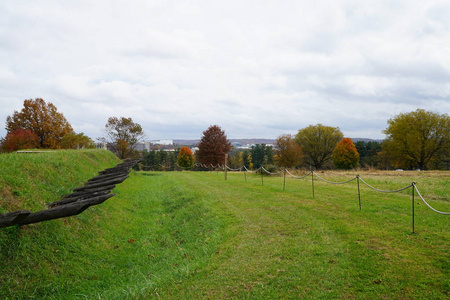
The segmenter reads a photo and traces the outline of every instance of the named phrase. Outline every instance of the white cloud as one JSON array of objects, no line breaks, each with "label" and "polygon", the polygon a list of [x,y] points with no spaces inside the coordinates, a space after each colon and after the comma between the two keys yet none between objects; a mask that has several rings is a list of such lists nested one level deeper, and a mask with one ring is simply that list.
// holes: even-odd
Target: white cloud
[{"label": "white cloud", "polygon": [[[144,126],[151,138],[197,138],[210,124],[217,124],[227,131],[229,137],[275,137],[284,133],[295,133],[299,128],[318,123],[340,127],[346,136],[381,138],[387,120],[396,114],[422,108],[444,113],[450,112],[450,20],[448,16],[450,6],[443,1],[378,1],[369,3],[358,1],[230,1],[224,2],[196,1],[93,1],[62,2],[50,1],[1,1],[0,9],[0,120],[19,109],[24,99],[41,97],[55,104],[77,131],[82,131],[95,138],[101,135],[101,131],[109,116],[127,116]],[[6,133],[0,127],[0,137]]]}]

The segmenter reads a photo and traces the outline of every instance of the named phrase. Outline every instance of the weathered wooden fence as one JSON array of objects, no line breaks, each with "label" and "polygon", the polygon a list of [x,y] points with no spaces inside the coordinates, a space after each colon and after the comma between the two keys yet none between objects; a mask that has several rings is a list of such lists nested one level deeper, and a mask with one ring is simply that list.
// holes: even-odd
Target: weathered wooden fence
[{"label": "weathered wooden fence", "polygon": [[113,168],[109,168],[99,172],[99,175],[92,178],[81,187],[74,188],[71,194],[63,196],[61,200],[48,204],[48,209],[33,213],[27,210],[21,210],[4,214],[0,214],[0,228],[16,225],[23,225],[45,221],[54,219],[67,217],[79,214],[91,206],[100,204],[115,195],[110,193],[116,185],[127,179],[130,169],[139,161],[131,160],[119,164]]}]

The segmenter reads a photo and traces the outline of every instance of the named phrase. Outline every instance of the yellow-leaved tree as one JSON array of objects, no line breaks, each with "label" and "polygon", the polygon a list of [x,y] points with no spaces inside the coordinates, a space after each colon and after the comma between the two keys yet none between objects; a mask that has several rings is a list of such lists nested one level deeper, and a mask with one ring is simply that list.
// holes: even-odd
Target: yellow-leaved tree
[{"label": "yellow-leaved tree", "polygon": [[388,136],[382,145],[382,151],[393,167],[426,169],[429,168],[443,168],[448,167],[450,148],[450,117],[446,114],[440,114],[420,109],[409,113],[403,113],[396,116],[388,121],[389,127],[383,131]]}]

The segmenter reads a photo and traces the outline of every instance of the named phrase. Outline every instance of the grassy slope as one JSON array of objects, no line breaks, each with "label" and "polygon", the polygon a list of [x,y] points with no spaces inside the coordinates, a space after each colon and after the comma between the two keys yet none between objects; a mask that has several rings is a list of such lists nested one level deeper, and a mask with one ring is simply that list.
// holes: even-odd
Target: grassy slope
[{"label": "grassy slope", "polygon": [[24,209],[35,211],[45,209],[45,203],[52,202],[59,199],[62,195],[70,193],[70,189],[80,185],[103,169],[109,167],[116,165],[119,161],[115,155],[108,151],[92,150],[69,151],[50,151],[42,153],[20,153],[0,154],[0,213]]},{"label": "grassy slope", "polygon": [[[121,161],[110,152],[97,150],[85,150],[81,151],[55,151],[43,153],[17,154],[18,153],[0,154],[0,213],[25,209],[35,212],[46,208],[45,204],[59,199],[62,195],[70,193],[71,189],[81,185],[103,169],[114,166]],[[17,226],[0,229],[0,291],[0,298],[4,299],[12,295],[16,295],[16,291],[21,289],[27,294],[27,287],[34,288],[40,283],[57,275],[62,264],[57,250],[64,247],[70,248],[77,247],[77,229],[84,226],[79,220],[87,217],[82,216],[68,219],[63,219],[25,226],[21,230]]]},{"label": "grassy slope", "polygon": [[[355,183],[339,186],[316,182],[316,199],[311,198],[311,183],[307,180],[288,180],[286,191],[282,192],[282,178],[266,178],[262,187],[259,176],[248,176],[246,183],[242,174],[230,174],[226,182],[220,173],[167,172],[163,173],[137,173],[115,189],[117,196],[75,217],[18,228],[0,229],[0,298],[96,299],[177,298],[300,298],[416,298],[441,299],[449,296],[450,289],[449,258],[450,245],[449,218],[432,212],[421,204],[417,205],[416,234],[411,235],[410,194],[406,192],[395,194],[379,194],[362,187],[363,210],[359,212]],[[440,210],[450,211],[448,173],[429,174],[424,172],[417,177],[399,176],[395,173],[369,177],[370,183],[380,188],[398,188],[416,180],[422,193]],[[8,194],[20,194],[24,191],[13,186]],[[333,180],[348,178],[348,174],[334,174]]]}]

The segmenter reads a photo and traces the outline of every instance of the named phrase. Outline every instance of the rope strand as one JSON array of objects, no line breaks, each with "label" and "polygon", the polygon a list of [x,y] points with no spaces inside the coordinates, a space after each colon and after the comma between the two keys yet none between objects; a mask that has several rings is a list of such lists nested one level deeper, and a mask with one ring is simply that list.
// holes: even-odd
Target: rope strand
[{"label": "rope strand", "polygon": [[423,202],[432,210],[437,213],[445,215],[450,215],[450,212],[442,212],[435,209],[425,201],[425,200],[420,193],[415,184],[412,184],[413,187]]},{"label": "rope strand", "polygon": [[413,185],[411,184],[403,188],[395,190],[384,190],[378,189],[372,186],[367,183],[360,177],[359,179],[367,186],[370,188],[379,192],[389,193],[393,193],[402,191],[411,187]]}]

